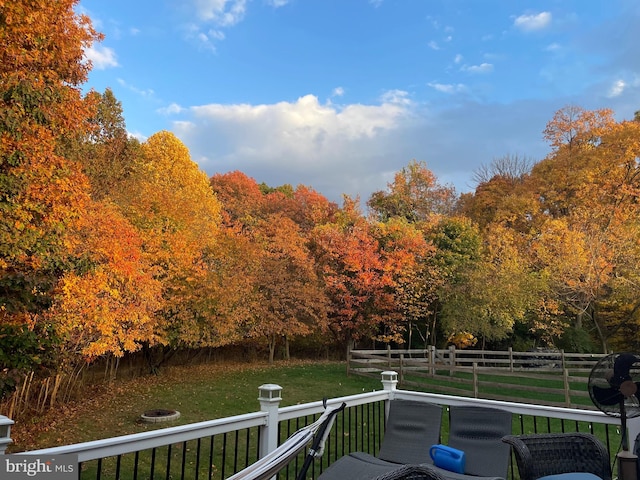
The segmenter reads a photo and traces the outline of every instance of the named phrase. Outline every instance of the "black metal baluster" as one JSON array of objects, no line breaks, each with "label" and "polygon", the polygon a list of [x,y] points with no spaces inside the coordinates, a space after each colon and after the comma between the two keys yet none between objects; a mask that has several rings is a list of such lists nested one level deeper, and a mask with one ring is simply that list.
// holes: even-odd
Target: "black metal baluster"
[{"label": "black metal baluster", "polygon": [[210,435],[210,446],[209,459],[208,476],[208,480],[211,480],[213,476],[214,453],[214,435]]},{"label": "black metal baluster", "polygon": [[150,471],[150,479],[152,480],[154,479],[155,469],[155,463],[156,451],[156,447],[152,448],[151,460]]},{"label": "black metal baluster", "polygon": [[180,478],[184,480],[185,476],[186,465],[187,447],[187,441],[184,441],[182,445],[182,449],[181,470],[181,476]]},{"label": "black metal baluster", "polygon": [[171,470],[171,463],[172,449],[172,445],[168,445],[167,452],[166,474],[166,480],[170,480],[171,476],[170,474]]},{"label": "black metal baluster", "polygon": [[199,476],[200,461],[201,443],[201,438],[198,438],[197,441],[196,459],[195,470],[195,480],[198,480]]},{"label": "black metal baluster", "polygon": [[138,475],[139,455],[139,451],[137,451],[135,452],[134,461],[134,471],[133,480],[137,480]]},{"label": "black metal baluster", "polygon": [[116,465],[115,480],[120,480],[121,462],[122,455],[119,455],[117,456]]},{"label": "black metal baluster", "polygon": [[250,428],[246,428],[246,436],[245,457],[245,465],[249,467],[250,461],[249,453],[250,451]]},{"label": "black metal baluster", "polygon": [[223,436],[222,457],[221,473],[222,473],[221,477],[224,478],[226,477],[225,472],[226,474],[226,455],[227,437],[227,433],[224,433]]},{"label": "black metal baluster", "polygon": [[239,432],[235,430],[234,447],[234,472],[238,472],[238,454],[239,436]]}]

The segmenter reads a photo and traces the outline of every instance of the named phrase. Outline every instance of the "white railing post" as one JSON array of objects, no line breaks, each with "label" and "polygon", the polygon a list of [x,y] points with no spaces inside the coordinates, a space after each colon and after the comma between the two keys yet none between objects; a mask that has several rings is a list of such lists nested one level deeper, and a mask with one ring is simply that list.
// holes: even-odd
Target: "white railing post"
[{"label": "white railing post", "polygon": [[261,428],[259,452],[261,458],[278,447],[278,433],[279,411],[279,406],[282,399],[281,397],[282,387],[275,384],[264,384],[259,387],[259,395],[258,399],[261,407],[261,411],[268,413],[267,418],[266,425]]},{"label": "white railing post", "polygon": [[381,374],[381,381],[383,385],[383,390],[389,392],[389,398],[385,402],[385,418],[387,418],[389,413],[390,405],[389,401],[393,399],[393,393],[396,389],[398,381],[398,376],[397,372],[393,371],[382,371]]},{"label": "white railing post", "polygon": [[13,441],[10,437],[10,433],[11,427],[14,423],[14,421],[5,416],[0,415],[0,455],[4,454],[7,447]]}]

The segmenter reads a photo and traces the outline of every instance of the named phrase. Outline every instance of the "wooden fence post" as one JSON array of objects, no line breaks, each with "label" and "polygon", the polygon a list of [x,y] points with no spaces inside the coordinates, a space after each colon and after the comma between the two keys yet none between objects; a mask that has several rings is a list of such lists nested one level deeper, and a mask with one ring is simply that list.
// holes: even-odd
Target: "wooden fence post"
[{"label": "wooden fence post", "polygon": [[478,370],[478,366],[477,362],[473,362],[473,388],[474,398],[478,398],[479,394]]},{"label": "wooden fence post", "polygon": [[401,386],[404,381],[404,353],[400,353],[399,358],[400,363],[399,368],[399,382]]},{"label": "wooden fence post", "polygon": [[564,385],[565,403],[568,408],[569,407],[571,406],[570,390],[569,379],[569,373],[568,369],[564,368],[563,371],[563,381]]},{"label": "wooden fence post", "polygon": [[454,370],[456,366],[456,360],[455,347],[456,346],[453,345],[449,346],[449,357],[450,369],[449,376],[453,376],[454,374]]},{"label": "wooden fence post", "polygon": [[508,347],[509,361],[509,370],[512,374],[514,370],[514,364],[513,351],[512,347]]},{"label": "wooden fence post", "polygon": [[347,352],[347,364],[346,368],[347,372],[347,377],[349,377],[351,372],[350,365],[352,357],[352,351],[351,346],[349,346]]},{"label": "wooden fence post", "polygon": [[429,374],[434,375],[435,375],[435,357],[436,353],[435,350],[435,346],[429,344],[428,349],[428,360]]},{"label": "wooden fence post", "polygon": [[387,367],[390,369],[392,367],[391,362],[392,361],[391,354],[391,349],[390,344],[387,344]]}]

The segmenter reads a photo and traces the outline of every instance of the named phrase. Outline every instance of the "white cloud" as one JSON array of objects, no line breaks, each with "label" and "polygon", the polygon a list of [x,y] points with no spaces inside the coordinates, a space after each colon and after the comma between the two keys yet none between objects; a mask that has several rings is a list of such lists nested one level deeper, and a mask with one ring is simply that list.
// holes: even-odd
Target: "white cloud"
[{"label": "white cloud", "polygon": [[492,72],[494,68],[493,64],[487,63],[483,63],[479,65],[464,66],[460,69],[471,73],[476,73],[481,74],[488,73]]},{"label": "white cloud", "polygon": [[454,58],[454,63],[458,64],[462,62],[463,58],[464,57],[460,54],[457,54]]},{"label": "white cloud", "polygon": [[514,26],[519,29],[526,32],[541,30],[549,26],[551,22],[552,18],[552,14],[547,11],[536,14],[524,14],[517,17],[514,21]]},{"label": "white cloud", "polygon": [[216,53],[216,46],[214,42],[217,41],[224,40],[225,36],[224,32],[220,30],[212,28],[205,32],[206,31],[201,30],[200,26],[195,24],[190,24],[185,26],[186,34],[186,38],[192,41],[203,49]]},{"label": "white cloud", "polygon": [[200,20],[214,23],[219,26],[226,27],[233,26],[242,20],[246,12],[246,0],[195,0],[195,6],[197,15]]},{"label": "white cloud", "polygon": [[[406,165],[413,157],[400,146],[388,141],[388,137],[413,121],[412,105],[407,93],[400,90],[384,92],[378,104],[350,104],[343,107],[320,103],[315,95],[306,95],[294,101],[260,105],[240,104],[229,105],[211,104],[192,107],[185,112],[188,118],[173,123],[173,130],[189,147],[194,158],[208,174],[239,169],[260,181],[267,181],[274,186],[286,183],[310,185],[325,195],[338,199],[340,194],[352,191],[369,191],[369,181],[383,186],[389,178],[381,182],[376,173],[392,155],[401,155]],[[345,182],[353,186],[346,189]]]},{"label": "white cloud", "polygon": [[117,78],[117,80],[116,80],[120,85],[137,94],[144,97],[151,97],[153,96],[155,92],[151,89],[141,89],[132,85],[127,83],[126,81],[121,78]]},{"label": "white cloud", "polygon": [[377,8],[378,7],[382,4],[384,0],[369,0],[369,3],[375,7]]},{"label": "white cloud", "polygon": [[279,8],[289,3],[289,0],[267,0],[267,4],[275,8]]},{"label": "white cloud", "polygon": [[439,50],[440,48],[436,42],[432,40],[433,41],[428,42],[428,44],[427,44],[431,49],[435,50]]},{"label": "white cloud", "polygon": [[[190,2],[195,12],[195,21],[183,26],[186,38],[196,44],[201,48],[216,53],[216,42],[225,39],[225,34],[223,30],[234,26],[243,20],[246,13],[247,0],[191,0]],[[275,8],[280,7],[288,3],[288,0],[267,0],[269,4]]]},{"label": "white cloud", "polygon": [[127,131],[127,136],[130,138],[134,138],[141,142],[142,142],[146,141],[148,137],[137,131],[133,132]]},{"label": "white cloud", "polygon": [[627,86],[626,82],[624,80],[620,79],[616,81],[615,81],[612,86],[611,86],[607,95],[607,97],[611,98],[620,96],[624,91]]},{"label": "white cloud", "polygon": [[495,103],[487,105],[470,100],[459,106],[452,104],[446,110],[431,110],[416,102],[403,90],[393,90],[382,95],[379,101],[368,104],[333,105],[319,102],[315,95],[306,95],[294,101],[255,105],[249,104],[211,104],[185,108],[170,128],[188,147],[193,158],[208,175],[238,170],[273,187],[285,184],[311,186],[331,200],[341,202],[342,194],[359,195],[363,204],[374,191],[381,190],[393,179],[393,173],[406,166],[413,159],[424,160],[441,182],[453,184],[459,192],[470,191],[472,174],[481,162],[486,163],[509,152],[522,152],[535,158],[543,158],[549,151],[540,134],[549,118],[549,112],[559,107],[556,102],[526,101],[503,105]]},{"label": "white cloud", "polygon": [[160,108],[156,110],[156,111],[162,115],[166,115],[166,116],[178,114],[184,111],[184,109],[179,105],[175,103],[172,103],[166,107]]},{"label": "white cloud", "polygon": [[345,91],[343,87],[337,87],[333,89],[331,97],[340,97],[344,95]]},{"label": "white cloud", "polygon": [[115,52],[112,48],[106,47],[99,45],[92,45],[84,51],[85,58],[91,62],[94,69],[103,70],[111,67],[115,67],[119,66]]},{"label": "white cloud", "polygon": [[396,89],[385,92],[381,95],[380,99],[383,104],[392,104],[408,106],[412,103],[409,97],[408,92],[401,90]]},{"label": "white cloud", "polygon": [[463,84],[444,84],[433,82],[426,84],[435,90],[443,93],[452,94],[462,92],[467,92],[467,87]]},{"label": "white cloud", "polygon": [[557,51],[561,49],[561,46],[557,43],[553,43],[546,46],[545,51],[553,52]]}]

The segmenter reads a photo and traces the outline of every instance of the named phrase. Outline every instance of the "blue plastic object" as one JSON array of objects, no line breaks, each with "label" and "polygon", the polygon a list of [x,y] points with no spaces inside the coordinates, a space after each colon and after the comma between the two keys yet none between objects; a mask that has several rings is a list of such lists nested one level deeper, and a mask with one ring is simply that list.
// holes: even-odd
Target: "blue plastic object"
[{"label": "blue plastic object", "polygon": [[465,455],[463,451],[444,445],[438,444],[432,446],[429,452],[435,466],[450,471],[463,474],[465,470]]}]

